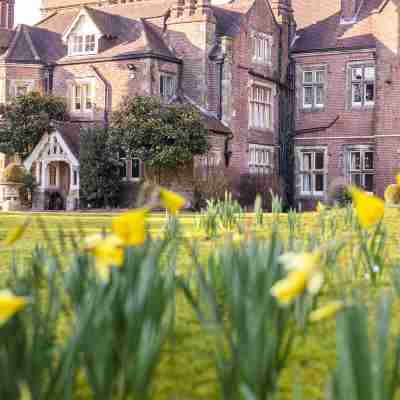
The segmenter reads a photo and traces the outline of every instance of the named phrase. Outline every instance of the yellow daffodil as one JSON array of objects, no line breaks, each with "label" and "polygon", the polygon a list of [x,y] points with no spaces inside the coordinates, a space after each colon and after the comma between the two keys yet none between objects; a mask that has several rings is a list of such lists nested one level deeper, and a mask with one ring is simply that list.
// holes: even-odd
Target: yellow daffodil
[{"label": "yellow daffodil", "polygon": [[146,217],[148,213],[148,209],[142,208],[123,214],[120,216],[115,218],[112,223],[112,229],[114,233],[120,238],[125,246],[137,246],[141,245],[145,242],[146,234]]},{"label": "yellow daffodil", "polygon": [[312,322],[316,322],[333,317],[346,306],[344,304],[342,301],[333,301],[322,307],[310,313],[309,320]]},{"label": "yellow daffodil", "polygon": [[173,215],[175,215],[185,206],[186,202],[186,200],[181,196],[175,193],[162,188],[160,190],[160,197],[162,205]]},{"label": "yellow daffodil", "polygon": [[318,202],[317,205],[316,209],[318,213],[319,212],[320,213],[326,210],[326,206],[321,202]]},{"label": "yellow daffodil", "polygon": [[30,218],[27,218],[24,222],[24,223],[19,225],[11,231],[9,233],[6,238],[5,238],[1,244],[2,245],[7,247],[12,246],[22,238],[28,227],[30,223]]},{"label": "yellow daffodil", "polygon": [[101,233],[96,233],[89,236],[85,237],[83,244],[83,246],[84,250],[89,251],[93,251],[96,247],[96,246],[102,242],[105,237],[105,235]]},{"label": "yellow daffodil", "polygon": [[97,272],[104,278],[108,278],[110,267],[122,267],[124,259],[124,254],[123,241],[117,236],[112,234],[105,237],[97,243],[93,250],[95,258]]},{"label": "yellow daffodil", "polygon": [[303,294],[306,290],[311,294],[316,294],[322,286],[323,282],[323,274],[320,266],[322,254],[318,251],[311,253],[302,253],[298,254],[290,253],[281,256],[280,260],[285,267],[289,272],[286,278],[276,283],[271,290],[272,295],[277,298],[282,305],[289,305],[299,296]]},{"label": "yellow daffodil", "polygon": [[397,185],[399,185],[400,187],[400,173],[399,173],[396,178]]},{"label": "yellow daffodil", "polygon": [[383,200],[373,195],[369,195],[366,193],[354,187],[350,189],[353,201],[359,221],[361,226],[365,229],[377,224],[381,221],[384,215],[385,209],[385,205]]},{"label": "yellow daffodil", "polygon": [[4,291],[0,291],[0,326],[6,322],[15,314],[19,311],[26,307],[28,303],[27,299],[23,297],[19,297],[14,295],[11,291],[7,290],[2,290]]}]

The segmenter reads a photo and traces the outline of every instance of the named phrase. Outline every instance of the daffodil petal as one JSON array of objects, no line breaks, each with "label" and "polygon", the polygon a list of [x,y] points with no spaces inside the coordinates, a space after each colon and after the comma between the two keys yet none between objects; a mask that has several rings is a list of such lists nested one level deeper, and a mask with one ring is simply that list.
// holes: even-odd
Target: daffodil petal
[{"label": "daffodil petal", "polygon": [[335,315],[345,307],[345,304],[341,301],[334,301],[310,313],[309,320],[312,322],[317,322],[326,319],[334,317]]},{"label": "daffodil petal", "polygon": [[0,291],[0,326],[9,320],[11,317],[24,308],[25,308],[28,303],[27,299],[23,297],[15,296],[11,291],[7,290],[2,290],[4,291]]},{"label": "daffodil petal", "polygon": [[11,231],[9,233],[2,243],[1,244],[6,247],[8,247],[12,246],[22,238],[28,227],[30,223],[31,219],[27,218],[24,222],[23,224],[19,225]]},{"label": "daffodil petal", "polygon": [[171,191],[161,188],[160,191],[160,199],[163,206],[173,215],[175,215],[185,206],[186,202],[185,198]]},{"label": "daffodil petal", "polygon": [[125,246],[137,246],[141,245],[145,242],[146,236],[146,218],[148,213],[148,209],[142,208],[121,215],[115,218],[112,223],[112,229],[115,234],[120,238]]}]

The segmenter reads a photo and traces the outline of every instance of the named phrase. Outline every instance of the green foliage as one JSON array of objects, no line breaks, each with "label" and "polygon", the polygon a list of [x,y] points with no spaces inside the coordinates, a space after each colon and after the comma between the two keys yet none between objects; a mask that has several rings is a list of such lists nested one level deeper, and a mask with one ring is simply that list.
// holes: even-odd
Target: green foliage
[{"label": "green foliage", "polygon": [[24,168],[19,165],[15,163],[10,163],[4,170],[2,176],[2,182],[9,183],[23,183],[25,174]]},{"label": "green foliage", "polygon": [[136,97],[126,98],[118,110],[112,115],[111,126],[114,138],[125,150],[129,158],[137,157],[151,167],[158,169],[175,167],[192,161],[194,156],[205,154],[209,148],[207,137],[208,131],[203,122],[200,115],[193,107],[185,105],[163,105],[158,98],[134,96]]},{"label": "green foliage", "polygon": [[210,329],[215,339],[215,363],[221,388],[221,398],[225,400],[253,399],[262,400],[271,398],[276,393],[279,377],[287,361],[296,332],[293,328],[293,324],[291,309],[280,307],[270,293],[272,286],[283,277],[283,269],[278,261],[281,250],[281,246],[275,235],[269,244],[253,241],[238,247],[231,244],[226,246],[209,259],[206,269],[202,266],[197,267],[194,284],[182,282],[182,286],[189,301],[195,309],[200,321],[206,329]]},{"label": "green foliage", "polygon": [[392,349],[390,332],[392,300],[386,294],[378,303],[375,320],[375,331],[373,336],[368,336],[368,309],[357,300],[338,316],[337,327],[338,366],[332,376],[328,398],[332,400],[394,400],[400,384],[399,374],[400,362],[400,336],[396,341]]},{"label": "green foliage", "polygon": [[122,163],[118,157],[120,147],[111,139],[110,130],[99,127],[81,131],[80,160],[80,198],[83,205],[87,207],[92,207],[96,208],[112,206],[116,206],[118,203],[121,184],[121,175],[120,170]]},{"label": "green foliage", "polygon": [[22,204],[28,206],[26,207],[31,207],[32,205],[32,201],[33,195],[38,186],[36,179],[30,172],[26,171],[23,177],[22,186],[20,190],[20,196]]},{"label": "green foliage", "polygon": [[51,131],[51,121],[65,121],[67,118],[67,108],[64,99],[50,95],[43,96],[38,93],[31,93],[24,96],[17,97],[12,103],[1,106],[0,112],[3,116],[4,121],[0,128],[0,151],[9,154],[17,154],[24,158],[29,155],[33,148],[40,140],[44,133]]}]

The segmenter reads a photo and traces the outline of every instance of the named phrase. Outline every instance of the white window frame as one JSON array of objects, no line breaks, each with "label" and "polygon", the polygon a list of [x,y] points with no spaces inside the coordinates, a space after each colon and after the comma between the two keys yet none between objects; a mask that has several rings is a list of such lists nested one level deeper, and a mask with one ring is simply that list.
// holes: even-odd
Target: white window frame
[{"label": "white window frame", "polygon": [[[327,147],[316,147],[301,147],[297,148],[297,155],[299,163],[298,167],[298,171],[300,182],[300,188],[299,192],[301,196],[316,197],[324,197],[327,189],[327,176],[328,178],[327,169],[328,164],[327,155]],[[324,164],[322,169],[316,169],[316,161],[315,163],[317,153],[322,153],[324,158],[323,159]],[[323,191],[316,190],[316,175],[323,175]],[[311,157],[311,168],[309,169],[305,167],[304,162],[304,155],[309,154]],[[306,175],[308,177],[310,184],[310,190],[304,190],[305,183],[304,185]]]},{"label": "white window frame", "polygon": [[[360,184],[363,189],[373,194],[375,188],[376,176],[376,159],[375,150],[373,146],[365,145],[360,146],[352,146],[347,149],[347,172],[348,180],[349,184],[356,185],[355,180],[353,180],[353,176],[358,175],[360,176]],[[372,175],[373,179],[372,186],[372,190],[367,190],[365,185],[366,179],[366,175]],[[371,152],[372,156],[372,168],[367,168],[366,161],[366,154]],[[360,163],[359,167],[353,165],[353,155],[359,154],[360,158]]]},{"label": "white window frame", "polygon": [[273,171],[274,157],[274,148],[273,146],[250,143],[248,150],[248,166],[250,174],[267,175]]},{"label": "white window frame", "polygon": [[[249,128],[259,130],[272,130],[274,125],[274,111],[275,91],[273,86],[264,83],[256,82],[251,82],[249,89]],[[261,91],[265,91],[264,96]],[[262,111],[264,108],[264,114]]]},{"label": "white window frame", "polygon": [[[130,159],[124,157],[120,159],[120,160],[124,162],[125,166],[126,176],[121,177],[122,180],[128,182],[136,182],[141,180],[143,176],[143,165],[139,158],[135,157]],[[133,176],[133,162],[139,162],[139,176]]]},{"label": "white window frame", "polygon": [[272,62],[273,37],[274,36],[259,32],[253,32],[251,37],[252,43],[251,41],[252,60],[253,62],[260,63],[271,66]]},{"label": "white window frame", "polygon": [[22,87],[22,86],[26,88],[26,92],[24,95],[28,94],[34,91],[35,87],[35,82],[34,80],[24,79],[13,79],[9,81],[9,91],[10,97],[11,99],[15,99],[20,96],[24,96],[22,95],[17,95],[17,91],[19,86]]},{"label": "white window frame", "polygon": [[[325,107],[326,97],[326,70],[323,68],[315,68],[308,70],[303,70],[302,77],[302,103],[303,109],[307,110],[316,109],[321,109]],[[306,103],[306,88],[311,88],[312,94],[312,100],[311,104]],[[317,95],[319,89],[322,88],[323,92],[322,97],[322,103],[318,103],[317,100],[318,96]],[[318,73],[322,73],[323,77],[323,81],[318,81],[317,76]],[[311,81],[306,80],[306,74],[311,74]]]},{"label": "white window frame", "polygon": [[[160,87],[159,89],[161,98],[168,101],[169,100],[176,95],[177,82],[176,77],[176,76],[172,74],[162,73],[160,75]],[[166,93],[165,89],[168,89]],[[165,84],[168,83],[167,85]]]},{"label": "white window frame", "polygon": [[[350,83],[349,81],[350,89],[350,94],[351,98],[350,103],[352,108],[372,107],[375,105],[376,93],[376,65],[369,63],[363,63],[361,64],[351,64],[348,66],[349,70],[349,75]],[[367,93],[366,86],[373,83],[374,87],[374,101],[367,100]],[[359,85],[361,91],[360,95],[361,101],[354,101],[355,85]],[[374,68],[374,79],[370,79],[366,78],[366,72],[365,74],[367,68]],[[361,69],[361,75],[360,79],[354,79],[353,71],[357,69]]]},{"label": "white window frame", "polygon": [[[95,81],[92,79],[85,79],[83,80],[77,80],[72,83],[71,88],[71,114],[75,116],[88,116],[93,115],[95,108]],[[76,106],[78,103],[78,98],[80,102],[81,107],[79,110]],[[81,95],[77,96],[77,91],[78,87],[80,90],[80,94]],[[87,107],[89,103],[91,107]],[[89,90],[89,95],[87,94]]]}]

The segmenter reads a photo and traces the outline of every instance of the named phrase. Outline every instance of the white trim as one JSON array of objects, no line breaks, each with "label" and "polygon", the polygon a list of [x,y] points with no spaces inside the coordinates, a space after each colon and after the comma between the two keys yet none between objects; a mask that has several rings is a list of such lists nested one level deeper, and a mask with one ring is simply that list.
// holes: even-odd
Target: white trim
[{"label": "white trim", "polygon": [[[30,170],[32,166],[33,162],[38,161],[40,153],[44,148],[51,140],[55,136],[58,142],[61,146],[65,154],[65,158],[57,157],[58,161],[63,161],[71,163],[75,167],[79,167],[79,161],[71,151],[60,133],[56,130],[49,134],[44,134],[40,141],[31,153],[26,159],[23,163],[24,167],[28,170]],[[46,156],[43,160],[41,159],[40,161],[56,161],[56,159],[52,159],[50,156],[47,160]]]},{"label": "white trim", "polygon": [[83,15],[90,19],[97,29],[97,32],[93,32],[96,34],[101,36],[102,38],[103,34],[96,23],[95,22],[87,12],[85,8],[82,8],[69,27],[63,35],[61,40],[65,43],[69,42],[68,41],[68,38],[74,28],[79,21],[80,17]]},{"label": "white trim", "polygon": [[382,135],[362,136],[328,136],[322,137],[318,136],[312,137],[296,137],[293,139],[298,140],[328,140],[333,139],[331,140],[346,139],[370,139],[386,137],[393,137],[400,138],[400,134],[393,134],[391,135]]},{"label": "white trim", "polygon": [[339,50],[321,51],[314,51],[298,53],[294,53],[290,56],[294,57],[292,58],[310,57],[329,55],[345,54],[362,53],[374,53],[376,52],[376,48],[372,48],[368,49],[343,49]]}]

